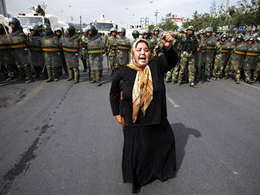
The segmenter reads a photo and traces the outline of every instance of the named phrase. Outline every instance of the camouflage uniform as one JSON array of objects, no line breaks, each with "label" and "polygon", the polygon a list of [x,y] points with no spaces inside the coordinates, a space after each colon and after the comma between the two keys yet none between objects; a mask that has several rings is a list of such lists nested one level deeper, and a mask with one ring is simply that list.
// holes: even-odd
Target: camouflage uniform
[{"label": "camouflage uniform", "polygon": [[24,70],[25,70],[27,82],[31,82],[33,81],[31,67],[29,61],[28,55],[27,38],[23,31],[21,27],[20,28],[16,30],[9,34],[8,42],[8,46],[10,49],[11,55],[12,57],[15,61],[19,69],[20,79],[21,77],[22,79]]},{"label": "camouflage uniform", "polygon": [[206,47],[205,60],[205,80],[208,81],[209,81],[210,75],[211,77],[211,72],[213,64],[214,58],[215,53],[216,41],[215,37],[209,36],[210,37],[206,37],[205,43]]},{"label": "camouflage uniform", "polygon": [[40,77],[40,75],[44,65],[44,55],[42,49],[42,38],[37,32],[36,34],[29,36],[28,46],[29,48],[30,58],[30,62],[33,67],[34,67],[35,73],[35,78]]},{"label": "camouflage uniform", "polygon": [[87,44],[88,40],[87,35],[85,35],[83,34],[80,39],[81,45],[81,54],[84,61],[83,65],[84,67],[84,72],[85,70],[88,74],[89,78],[90,81],[91,79],[91,72],[89,63],[89,59],[87,49]]},{"label": "camouflage uniform", "polygon": [[53,74],[54,76],[55,81],[59,80],[58,72],[58,68],[61,67],[61,62],[60,43],[59,38],[52,32],[49,33],[45,35],[42,39],[42,45],[44,53],[45,65],[47,68],[48,78],[47,82],[49,82],[53,80]]},{"label": "camouflage uniform", "polygon": [[241,77],[241,72],[240,70],[243,66],[245,61],[247,49],[247,47],[246,43],[242,41],[243,42],[236,43],[234,50],[231,56],[231,65],[233,66],[235,77],[236,82],[238,85]]},{"label": "camouflage uniform", "polygon": [[74,78],[74,83],[78,83],[79,81],[79,56],[78,54],[80,46],[79,41],[80,43],[80,37],[77,35],[74,34],[63,37],[61,40],[62,48],[64,52],[66,62],[69,72],[69,79],[67,80],[73,80],[73,76]]},{"label": "camouflage uniform", "polygon": [[216,50],[215,62],[214,67],[213,74],[216,78],[217,79],[222,77],[223,70],[226,66],[228,62],[231,50],[232,50],[231,45],[232,47],[232,44],[226,40],[223,42],[221,41],[217,43]]},{"label": "camouflage uniform", "polygon": [[124,36],[123,37],[119,37],[117,41],[117,45],[116,58],[116,64],[115,69],[120,69],[120,68],[125,66],[129,63],[130,57],[130,40]]},{"label": "camouflage uniform", "polygon": [[[253,77],[253,82],[256,82],[259,77],[260,73],[260,56],[259,54],[256,66]],[[259,39],[259,43],[256,43],[258,46],[260,52],[260,38],[257,39]]]},{"label": "camouflage uniform", "polygon": [[[8,76],[7,80],[11,80],[14,79],[15,75],[15,73],[14,68],[11,62],[11,55],[7,44],[8,42],[8,36],[4,34],[4,30],[2,26],[2,24],[0,24],[0,56],[1,56],[0,61],[0,65],[3,65],[7,72],[7,76]],[[2,32],[1,30],[2,28]]]},{"label": "camouflage uniform", "polygon": [[92,79],[92,83],[97,82],[100,84],[101,78],[101,72],[103,68],[102,64],[103,60],[103,53],[105,52],[104,48],[105,46],[102,37],[97,34],[98,35],[90,36],[88,38],[88,44],[87,42],[88,47],[89,63],[91,68],[93,80]]},{"label": "camouflage uniform", "polygon": [[252,83],[251,79],[252,75],[251,74],[251,70],[255,70],[256,68],[257,63],[260,51],[259,45],[257,43],[253,43],[253,44],[247,46],[247,50],[246,57],[243,69],[244,69],[245,78],[245,82],[250,83]]},{"label": "camouflage uniform", "polygon": [[198,45],[197,37],[193,34],[192,35],[184,34],[181,38],[180,40],[182,44],[182,49],[180,63],[180,68],[178,80],[179,86],[183,80],[184,75],[187,68],[188,68],[188,79],[190,86],[194,86],[195,72],[196,72],[195,65],[195,53],[197,49]]},{"label": "camouflage uniform", "polygon": [[231,41],[228,41],[227,39],[228,44],[229,43],[231,50],[229,54],[229,58],[228,56],[229,59],[226,65],[225,67],[224,65],[224,75],[227,80],[228,77],[231,69],[231,65],[232,57],[233,49],[235,46],[235,42]]},{"label": "camouflage uniform", "polygon": [[111,35],[108,39],[107,42],[106,46],[106,50],[108,54],[110,65],[112,71],[112,75],[114,73],[116,62],[116,58],[117,42],[117,37],[115,37]]},{"label": "camouflage uniform", "polygon": [[197,52],[196,53],[196,59],[195,57],[196,61],[195,64],[196,64],[195,66],[197,71],[196,76],[198,80],[201,78],[203,69],[205,68],[205,56],[206,52],[205,37],[201,38],[199,38],[198,41],[198,48],[199,48]]}]

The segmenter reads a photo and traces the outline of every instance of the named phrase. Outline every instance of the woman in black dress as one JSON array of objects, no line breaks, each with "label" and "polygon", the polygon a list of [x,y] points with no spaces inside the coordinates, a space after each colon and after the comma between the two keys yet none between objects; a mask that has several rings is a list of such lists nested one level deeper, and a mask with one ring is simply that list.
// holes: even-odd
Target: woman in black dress
[{"label": "woman in black dress", "polygon": [[[146,40],[140,39],[133,44],[131,52],[131,63],[117,71],[113,78],[110,93],[110,101],[113,114],[118,123],[121,124],[123,115],[125,125],[124,130],[124,140],[122,165],[123,179],[124,183],[132,183],[132,193],[139,193],[141,187],[148,184],[157,179],[164,181],[170,178],[174,177],[176,169],[175,140],[173,132],[167,119],[166,98],[166,93],[164,81],[164,76],[166,72],[174,68],[178,60],[177,52],[173,49],[172,44],[173,39],[170,34],[166,33],[161,37],[161,42],[163,46],[159,57],[150,58],[151,54],[149,50],[149,45]],[[123,101],[119,100],[122,92]]]}]

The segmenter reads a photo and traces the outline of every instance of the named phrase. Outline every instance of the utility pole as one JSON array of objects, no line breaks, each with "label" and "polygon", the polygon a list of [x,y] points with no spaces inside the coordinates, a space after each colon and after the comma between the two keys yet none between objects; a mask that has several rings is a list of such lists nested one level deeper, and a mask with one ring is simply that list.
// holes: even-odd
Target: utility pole
[{"label": "utility pole", "polygon": [[228,14],[229,8],[229,0],[227,0],[226,5],[226,14]]},{"label": "utility pole", "polygon": [[156,8],[155,14],[156,20],[155,24],[157,27],[157,21],[158,13],[159,13],[157,9]]},{"label": "utility pole", "polygon": [[80,16],[80,32],[82,29],[82,16]]},{"label": "utility pole", "polygon": [[[229,1],[231,0],[227,0],[226,5],[226,18],[225,22],[224,26],[225,24],[224,31],[226,32],[227,31],[226,26],[228,26],[229,10]],[[230,26],[229,27],[230,29]]]}]

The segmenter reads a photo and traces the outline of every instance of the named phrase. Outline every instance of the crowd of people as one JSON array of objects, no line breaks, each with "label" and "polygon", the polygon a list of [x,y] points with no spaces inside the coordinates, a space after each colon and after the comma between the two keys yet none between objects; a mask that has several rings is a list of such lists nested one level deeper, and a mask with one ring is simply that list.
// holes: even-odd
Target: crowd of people
[{"label": "crowd of people", "polygon": [[[69,26],[52,30],[50,24],[38,24],[30,27],[30,33],[25,35],[18,19],[13,18],[8,21],[12,30],[9,34],[7,26],[0,24],[0,51],[1,57],[0,62],[1,68],[7,76],[6,81],[10,81],[15,79],[26,80],[27,83],[32,82],[43,75],[47,82],[58,81],[61,77],[63,73],[68,76],[68,81],[74,80],[75,84],[79,82],[79,59],[81,59],[84,67],[84,72],[88,72],[88,79],[99,86],[103,83],[101,81],[103,66],[103,55],[106,54],[108,61],[108,67],[111,71],[111,75],[120,68],[126,66],[130,60],[130,49],[133,42],[125,36],[127,31],[123,28],[118,29],[114,28],[111,29],[109,35],[100,35],[95,25],[89,25],[81,31],[76,31],[75,27]],[[260,68],[260,61],[259,57],[260,49],[260,37],[257,33],[252,36],[245,38],[243,34],[224,33],[216,35],[211,27],[197,31],[191,26],[186,29],[181,28],[176,32],[170,32],[174,39],[173,46],[180,56],[178,64],[171,70],[166,73],[165,77],[165,81],[181,84],[188,83],[192,87],[198,82],[205,81],[209,82],[211,78],[218,79],[232,77],[238,85],[241,79],[250,84],[259,80]],[[152,33],[149,29],[141,31],[135,30],[131,33],[134,40],[141,38],[148,42],[152,57],[159,56],[162,49],[160,38],[162,30],[156,27]]]}]

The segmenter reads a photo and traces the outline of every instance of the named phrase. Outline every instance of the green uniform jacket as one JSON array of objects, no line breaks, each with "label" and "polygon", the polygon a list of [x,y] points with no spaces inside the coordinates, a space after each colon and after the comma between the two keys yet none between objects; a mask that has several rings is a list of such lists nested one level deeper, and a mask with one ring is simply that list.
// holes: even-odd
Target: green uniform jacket
[{"label": "green uniform jacket", "polygon": [[32,66],[35,67],[40,67],[44,66],[44,56],[42,48],[42,37],[39,35],[31,35],[33,36],[29,36],[28,44],[29,52],[29,60]]}]

